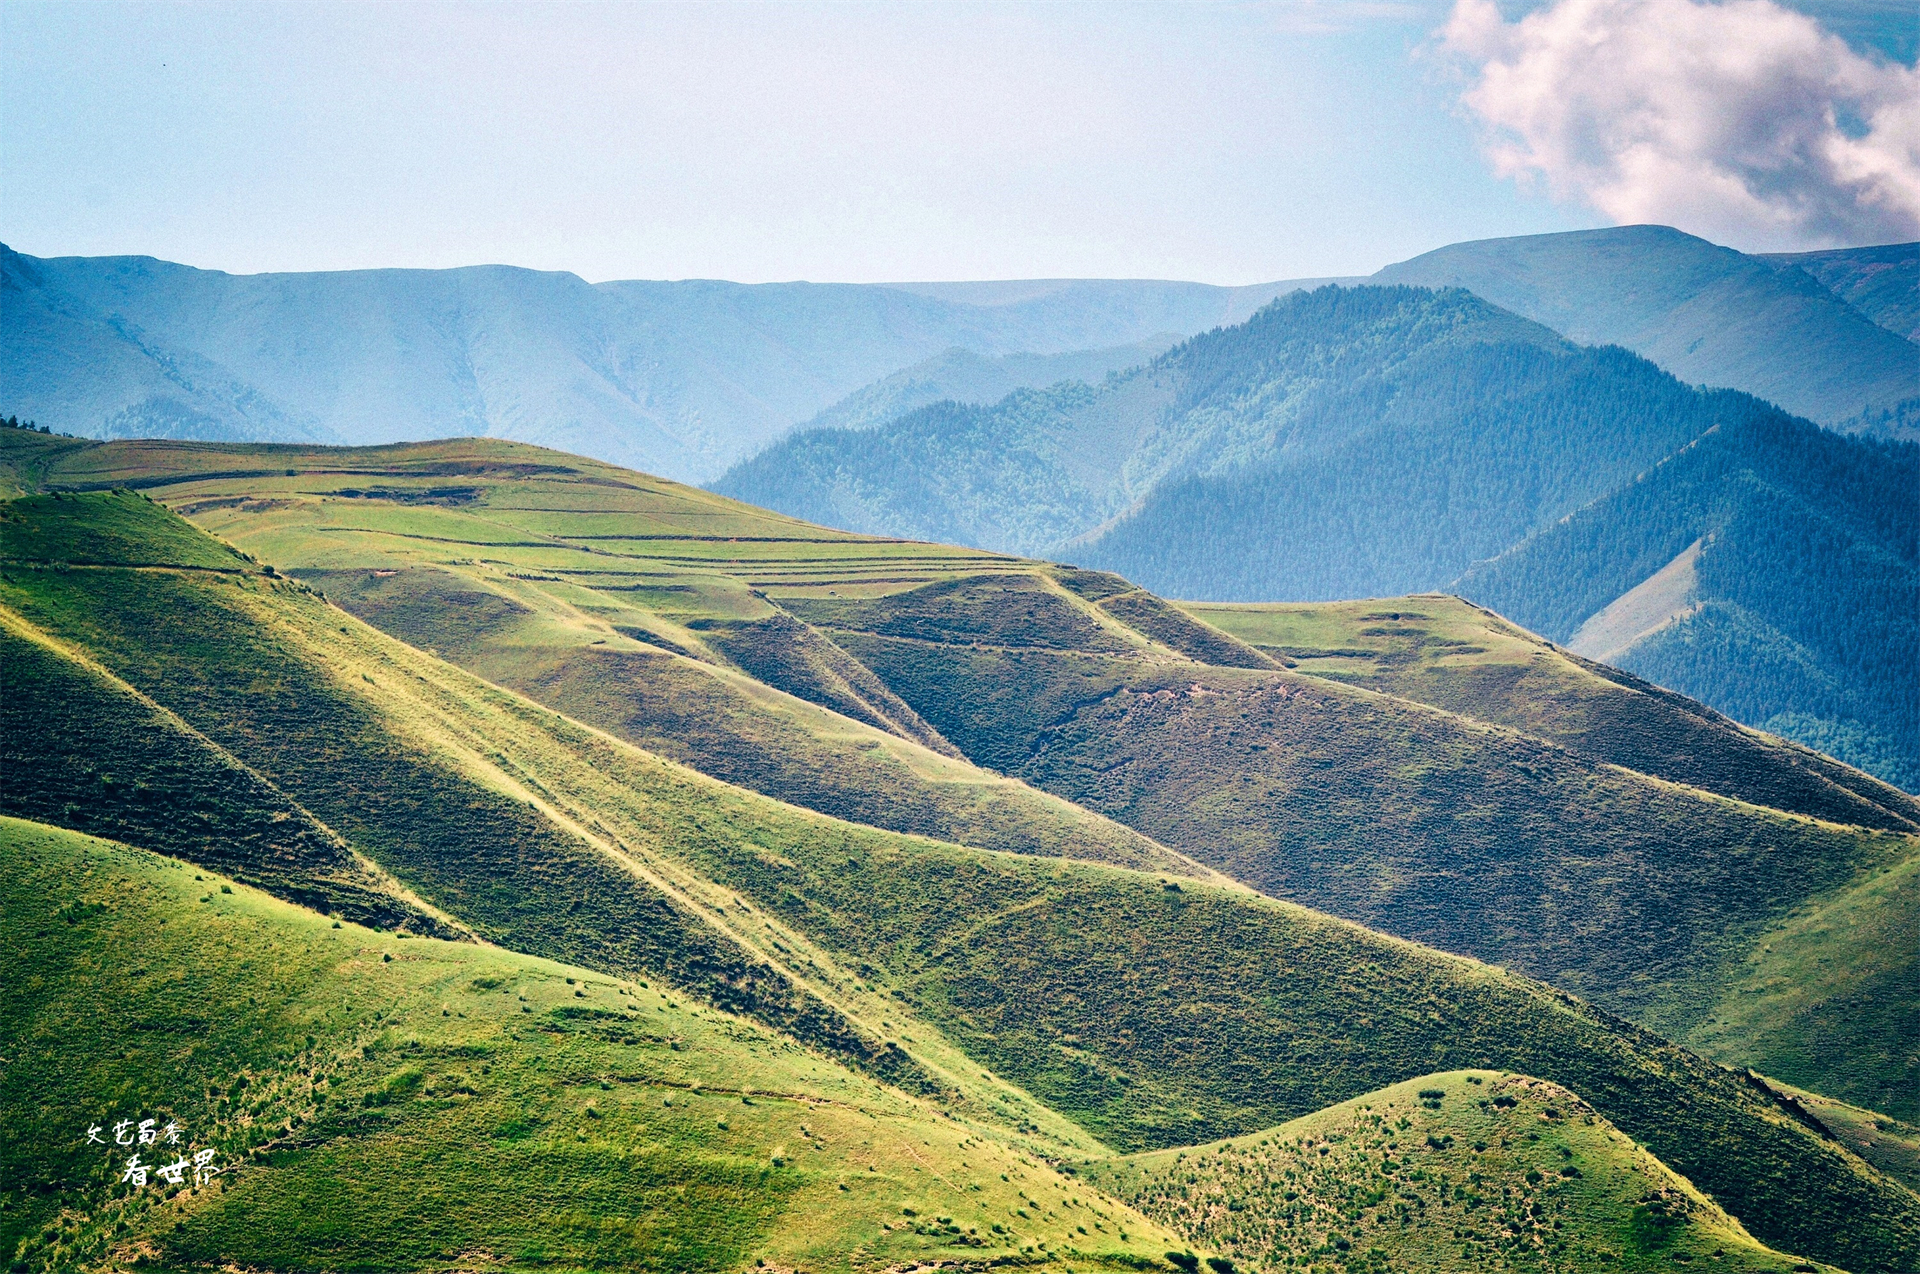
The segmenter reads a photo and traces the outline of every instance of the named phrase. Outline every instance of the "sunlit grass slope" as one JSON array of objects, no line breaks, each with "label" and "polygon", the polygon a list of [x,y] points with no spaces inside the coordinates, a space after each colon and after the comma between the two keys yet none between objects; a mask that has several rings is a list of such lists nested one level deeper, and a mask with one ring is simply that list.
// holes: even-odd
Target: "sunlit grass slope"
[{"label": "sunlit grass slope", "polygon": [[[171,859],[31,823],[0,818],[0,930],[17,972],[0,983],[0,1051],[36,1062],[0,1071],[9,1136],[0,1145],[0,1248],[16,1270],[62,1270],[136,1263],[173,1269],[586,1270],[885,1269],[921,1261],[1021,1257],[1048,1269],[1096,1268],[1166,1250],[1158,1228],[1026,1155],[747,1021],[707,1008],[656,982],[622,979],[486,947],[396,936],[326,919]],[[180,1125],[190,1150],[213,1149],[222,1173],[203,1189],[122,1183],[128,1149],[87,1144],[87,1127],[148,1118]]]},{"label": "sunlit grass slope", "polygon": [[[66,457],[48,480],[85,489],[128,483],[314,585],[370,623],[584,721],[728,781],[843,818],[968,843],[1100,859],[1189,874],[1195,867],[1109,820],[968,764],[866,669],[768,603],[760,590],[776,583],[829,590],[891,588],[1002,559],[988,553],[834,533],[618,467],[511,443],[463,439],[446,443],[344,450],[121,442]],[[14,452],[51,445],[25,441]]]},{"label": "sunlit grass slope", "polygon": [[[659,975],[941,1102],[960,1120],[1057,1154],[1176,1145],[1269,1126],[1436,1067],[1498,1066],[1562,1082],[1683,1171],[1769,1240],[1861,1268],[1899,1268],[1920,1246],[1920,1200],[1814,1133],[1776,1098],[1693,1056],[1517,977],[1408,945],[1230,887],[1060,859],[998,854],[852,826],[724,786],[556,715],[369,630],[299,587],[256,575],[129,567],[55,569],[44,563],[7,570],[4,601],[41,635],[73,645],[248,764],[381,867],[483,936],[627,976]],[[1278,672],[1203,668],[1032,568],[992,585],[1024,621],[975,614],[966,589],[940,583],[929,594],[943,621],[917,636],[846,635],[970,661],[1042,654],[1109,678],[1149,671],[1167,690],[1228,677],[1369,704],[1381,697]],[[889,678],[893,690],[956,743],[933,709]],[[810,584],[827,610],[852,605]],[[768,589],[799,612],[802,599]]]},{"label": "sunlit grass slope", "polygon": [[1182,603],[1184,609],[1308,673],[1349,682],[1548,739],[1585,756],[1738,799],[1831,821],[1905,831],[1920,829],[1920,800],[1809,749],[1744,727],[1700,704],[1609,667],[1582,659],[1456,596],[1431,595],[1325,603]]},{"label": "sunlit grass slope", "polygon": [[1750,1271],[1810,1270],[1813,1264],[1764,1248],[1719,1206],[1562,1087],[1526,1077],[1485,1071],[1456,1071],[1407,1081],[1271,1129],[1207,1146],[1157,1152],[1089,1166],[1086,1176],[1247,1271],[1299,1268],[1439,1274],[1492,1270],[1539,1271],[1664,1270],[1698,1261],[1709,1268]]}]

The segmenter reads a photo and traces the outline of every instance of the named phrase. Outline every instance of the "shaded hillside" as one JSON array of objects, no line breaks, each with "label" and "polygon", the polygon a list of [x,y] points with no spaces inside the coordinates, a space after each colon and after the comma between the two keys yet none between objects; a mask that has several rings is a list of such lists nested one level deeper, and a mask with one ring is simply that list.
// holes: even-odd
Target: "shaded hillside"
[{"label": "shaded hillside", "polygon": [[[1540,1075],[1569,1087],[1773,1242],[1859,1268],[1900,1267],[1920,1249],[1920,1199],[1804,1125],[1779,1100],[1706,1061],[1530,981],[1229,887],[1056,858],[1000,854],[843,824],[728,787],[576,724],[363,627],[298,587],[181,569],[11,570],[4,597],[32,625],[71,641],[334,824],[355,846],[457,918],[505,944],[577,951],[588,969],[662,978],[938,1101],[964,1126],[1080,1158],[1252,1131],[1432,1068],[1485,1065]],[[1112,617],[1080,608],[1051,626],[1055,640],[1154,652]],[[1073,1203],[1034,1183],[1002,1227],[1068,1216]],[[1032,585],[1009,590],[1022,606],[1038,606]]]},{"label": "shaded hillside", "polygon": [[1575,655],[1481,608],[1445,594],[1331,603],[1183,603],[1183,609],[1308,674],[1346,682],[1543,738],[1580,755],[1718,794],[1829,821],[1900,831],[1920,831],[1920,800],[1820,753],[1747,729],[1691,699]]},{"label": "shaded hillside", "polygon": [[1686,449],[1644,477],[1461,576],[1458,591],[1554,639],[1720,708],[1735,717],[1822,749],[1910,790],[1920,788],[1920,639],[1912,623],[1920,598],[1920,446],[1843,439],[1771,412],[1757,412]]},{"label": "shaded hillside", "polygon": [[1146,281],[1087,283],[1025,299],[949,300],[901,287],[796,283],[748,285],[711,281],[587,283],[574,275],[503,267],[233,275],[139,257],[37,259],[0,248],[0,396],[11,410],[84,436],[375,443],[470,434],[501,436],[589,453],[681,478],[705,480],[785,430],[881,377],[959,346],[988,357],[1017,352],[1053,354],[1204,331],[1272,298],[1282,285],[1237,289]]},{"label": "shaded hillside", "polygon": [[1773,259],[1750,257],[1664,226],[1629,226],[1455,244],[1385,268],[1371,277],[1373,282],[1463,288],[1587,344],[1619,344],[1645,357],[1689,383],[1742,390],[1836,428],[1920,394],[1920,355],[1912,342],[1881,326],[1806,270],[1780,269]]},{"label": "shaded hillside", "polygon": [[100,668],[62,648],[10,613],[0,609],[0,656],[6,664],[6,694],[0,702],[0,812],[47,821],[189,857],[307,906],[367,924],[451,937],[460,931],[421,906],[314,817],[191,727]]},{"label": "shaded hillside", "polygon": [[1713,1201],[1608,1125],[1572,1092],[1531,1078],[1488,1072],[1454,1072],[1421,1077],[1233,1141],[1088,1165],[1086,1177],[1185,1235],[1188,1240],[1254,1269],[1311,1262],[1436,1274],[1485,1270],[1670,1270],[1677,1262],[1710,1261],[1715,1269],[1783,1271],[1812,1269],[1800,1259],[1764,1249]]}]

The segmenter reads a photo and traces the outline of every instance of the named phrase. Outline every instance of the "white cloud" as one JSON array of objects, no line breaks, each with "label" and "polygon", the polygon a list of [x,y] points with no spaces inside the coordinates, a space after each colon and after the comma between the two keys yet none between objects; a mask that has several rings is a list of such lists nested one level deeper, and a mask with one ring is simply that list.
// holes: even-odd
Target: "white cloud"
[{"label": "white cloud", "polygon": [[1731,245],[1757,250],[1828,246],[1920,238],[1920,72],[1857,53],[1811,18],[1764,0],[1561,0],[1508,24],[1491,0],[1457,0],[1439,45],[1473,68],[1462,104],[1486,126],[1488,155],[1502,175],[1543,180],[1556,198],[1585,202],[1619,223],[1663,222]]}]

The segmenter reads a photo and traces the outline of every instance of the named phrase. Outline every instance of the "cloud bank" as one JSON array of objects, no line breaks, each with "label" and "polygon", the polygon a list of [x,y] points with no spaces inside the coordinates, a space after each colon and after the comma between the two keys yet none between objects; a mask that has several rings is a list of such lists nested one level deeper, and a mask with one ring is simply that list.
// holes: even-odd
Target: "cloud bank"
[{"label": "cloud bank", "polygon": [[1462,103],[1485,127],[1488,156],[1501,175],[1543,181],[1556,198],[1587,203],[1618,223],[1662,222],[1749,250],[1783,250],[1920,238],[1920,71],[1855,53],[1811,18],[1764,0],[1562,0],[1508,24],[1492,0],[1457,0],[1439,45],[1472,69]]}]

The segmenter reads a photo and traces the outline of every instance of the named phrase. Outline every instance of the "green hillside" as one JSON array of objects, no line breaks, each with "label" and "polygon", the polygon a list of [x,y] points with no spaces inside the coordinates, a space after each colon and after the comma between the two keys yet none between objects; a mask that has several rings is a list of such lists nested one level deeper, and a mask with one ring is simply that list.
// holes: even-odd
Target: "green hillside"
[{"label": "green hillside", "polygon": [[[1793,1073],[1800,1084],[1829,1092],[1845,1092],[1860,1104],[1920,1123],[1920,1013],[1910,992],[1920,974],[1920,859],[1909,859],[1835,896],[1819,899],[1782,921],[1756,941],[1739,975],[1685,1042],[1711,1054],[1773,1074]],[[1878,1093],[1858,1083],[1858,1076],[1874,1075],[1881,1086]]]},{"label": "green hillside", "polygon": [[[35,824],[0,818],[0,932],[23,972],[0,985],[0,1050],[40,1060],[0,1075],[10,1134],[0,1154],[0,1245],[16,1270],[318,1268],[376,1271],[606,1269],[692,1271],[751,1268],[882,1269],[914,1261],[1022,1257],[1046,1269],[1126,1268],[1167,1248],[1156,1227],[991,1135],[657,981],[623,979],[484,946],[403,937],[332,921],[170,859]],[[209,1150],[216,1177],[175,1187],[152,1171],[143,1187],[121,1180],[130,1156],[154,1167]],[[181,1144],[113,1145],[118,1120],[178,1124]]]},{"label": "green hillside", "polygon": [[[301,586],[256,573],[9,563],[0,599],[47,647],[83,655],[249,767],[379,868],[480,937],[627,979],[658,979],[939,1104],[955,1121],[1035,1153],[1081,1159],[1241,1135],[1434,1069],[1489,1065],[1560,1082],[1694,1181],[1768,1242],[1855,1268],[1898,1268],[1920,1249],[1920,1198],[1813,1131],[1773,1093],[1543,986],[1219,883],[1035,853],[1008,854],[847,824],[718,782],[541,707],[361,625]],[[1055,573],[1023,563],[986,589],[949,583],[865,602],[918,570],[953,577],[936,548],[794,535],[748,540],[735,507],[710,499],[702,534],[628,513],[563,545],[525,527],[562,503],[495,512],[474,478],[571,477],[575,511],[624,478],[526,448],[457,444],[383,456],[378,498],[366,473],[303,476],[283,451],[264,464],[190,454],[170,476],[130,448],[101,447],[82,456],[102,487],[141,482],[209,518],[263,518],[247,552],[329,539],[282,520],[303,481],[339,484],[323,503],[343,519],[365,518],[385,542],[565,585],[582,560],[610,556],[643,587],[708,573],[712,598],[765,596],[802,619],[893,607],[862,630],[829,625],[828,634],[954,745],[972,752],[952,714],[861,651],[884,642],[923,652],[922,667],[998,660],[1009,648],[1108,676],[1116,669],[1194,684],[1234,678],[1365,703],[1379,697],[1273,669],[1203,667],[1066,587]],[[1823,846],[1842,865],[1867,848],[1893,856],[1905,840],[1885,836]],[[156,505],[101,493],[92,501],[168,520]],[[587,534],[662,535],[667,539],[584,540]],[[1191,644],[1191,629],[1159,623],[1166,637]],[[1064,691],[1036,679],[1029,699]]]},{"label": "green hillside", "polygon": [[[275,453],[157,444],[114,444],[71,459],[59,478],[80,487],[133,484],[171,501],[212,530],[266,557],[381,629],[603,730],[742,786],[852,821],[1000,848],[1036,848],[1190,875],[1198,869],[1128,829],[967,762],[868,672],[816,634],[796,658],[792,621],[760,595],[764,587],[822,581],[821,589],[888,587],[1002,559],[964,550],[838,535],[630,471],[510,444],[465,442],[427,448]],[[274,456],[281,464],[235,469],[235,455]]]},{"label": "green hillside", "polygon": [[1899,831],[1920,831],[1920,799],[1809,749],[1748,729],[1685,697],[1570,653],[1482,608],[1441,593],[1330,603],[1183,603],[1185,610],[1306,673],[1365,687],[1545,739],[1586,757],[1743,801],[1835,822]]},{"label": "green hillside", "polygon": [[[1073,647],[1070,624],[1030,625],[1025,644],[988,647],[954,638],[955,586],[939,585],[875,600],[788,600],[787,604],[865,661],[967,753],[1110,816],[1257,888],[1437,946],[1520,968],[1665,1032],[1684,1033],[1705,1020],[1765,930],[1800,907],[1919,854],[1909,798],[1859,775],[1844,787],[1845,769],[1645,695],[1579,672],[1583,696],[1533,691],[1534,712],[1562,720],[1557,739],[1528,732],[1522,712],[1435,710],[1406,698],[1335,686],[1326,677],[1222,668]],[[1870,1106],[1897,1087],[1905,1072],[1858,1056],[1851,1081],[1821,1070],[1829,1092]],[[1818,816],[1789,815],[1674,784],[1688,781],[1752,797],[1771,789]],[[1782,1077],[1812,1084],[1814,1062],[1772,1053]],[[1875,832],[1818,820],[1839,817],[1895,830]],[[1586,709],[1587,727],[1556,705],[1570,700]],[[975,588],[973,600],[990,607],[993,593]],[[1637,759],[1647,774],[1617,768]],[[1305,653],[1289,642],[1274,654]]]},{"label": "green hillside", "polygon": [[1422,1076],[1282,1125],[1224,1142],[1089,1165],[1085,1176],[1245,1270],[1307,1267],[1428,1273],[1493,1270],[1664,1270],[1702,1260],[1717,1269],[1786,1271],[1816,1267],[1762,1247],[1714,1202],[1622,1135],[1570,1091],[1530,1078],[1479,1070]]}]

